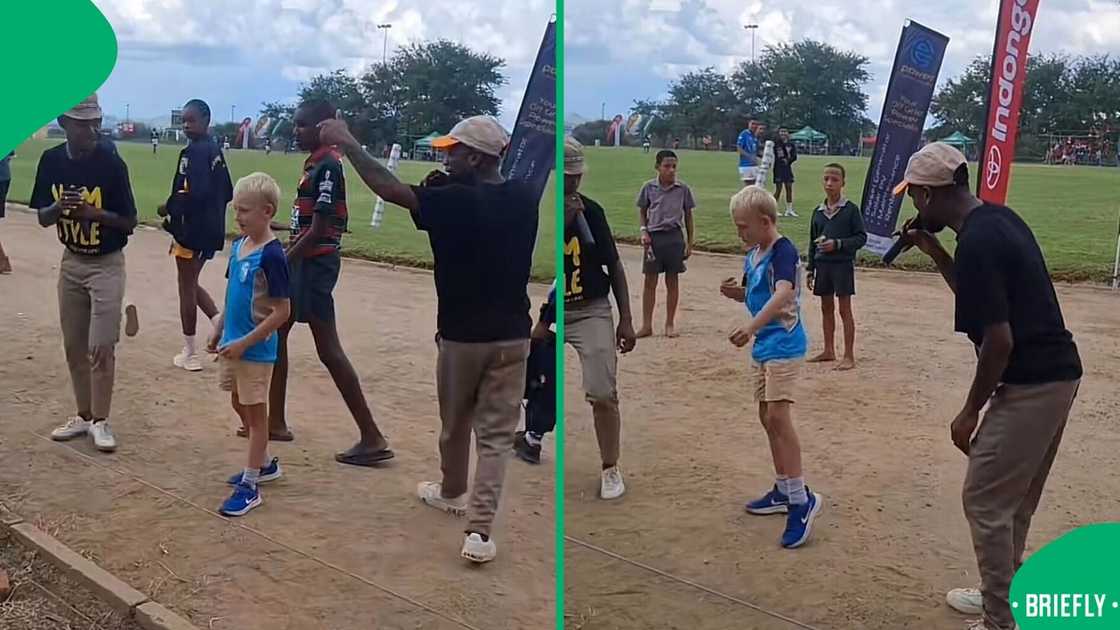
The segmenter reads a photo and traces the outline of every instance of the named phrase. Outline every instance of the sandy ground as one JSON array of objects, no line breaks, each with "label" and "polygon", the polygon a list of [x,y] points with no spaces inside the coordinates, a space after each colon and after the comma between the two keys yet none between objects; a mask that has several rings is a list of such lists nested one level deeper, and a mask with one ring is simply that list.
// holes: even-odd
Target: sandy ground
[{"label": "sandy ground", "polygon": [[[237,420],[217,385],[214,365],[195,375],[173,368],[170,360],[181,346],[176,287],[165,234],[141,230],[126,249],[129,293],[141,309],[141,334],[119,344],[113,426],[121,446],[114,455],[98,454],[86,440],[60,445],[41,439],[74,409],[60,339],[55,285],[62,249],[52,231],[40,229],[30,215],[11,211],[0,227],[0,236],[16,271],[0,278],[0,447],[0,501],[26,518],[46,523],[61,540],[205,629],[232,630],[524,628],[548,626],[554,618],[553,468],[511,460],[502,510],[495,533],[500,558],[486,567],[472,568],[458,557],[463,522],[421,505],[414,495],[417,480],[438,479],[438,412],[434,382],[435,295],[430,274],[346,261],[336,295],[341,336],[375,414],[398,457],[381,469],[353,468],[334,463],[333,453],[351,445],[357,434],[339,394],[315,354],[310,332],[303,326],[293,334],[288,414],[298,441],[272,446],[285,467],[286,479],[264,488],[264,505],[234,524],[211,513],[229,493],[223,480],[243,465],[245,442],[232,436]],[[204,269],[203,284],[217,297],[224,294],[224,256]],[[465,626],[424,610],[417,602],[463,622]],[[533,287],[534,300],[542,298],[542,287]],[[163,494],[137,478],[177,496]]]},{"label": "sandy ground", "polygon": [[[726,335],[743,316],[742,307],[718,295],[722,278],[741,275],[741,257],[695,256],[682,280],[681,337],[640,340],[635,351],[621,359],[619,379],[623,418],[622,464],[629,493],[611,504],[597,499],[599,465],[590,412],[579,389],[578,357],[567,349],[566,534],[816,627],[836,629],[963,628],[963,619],[943,604],[946,590],[979,582],[960,498],[966,458],[950,443],[948,426],[961,407],[976,361],[968,340],[952,333],[952,295],[937,276],[884,271],[859,273],[856,299],[858,370],[841,374],[823,366],[806,366],[794,418],[800,434],[807,482],[826,499],[811,542],[799,551],[785,551],[777,544],[785,519],[745,515],[741,505],[771,487],[774,469],[748,385],[748,350],[731,347]],[[1120,411],[1115,375],[1120,363],[1119,318],[1120,294],[1089,287],[1059,287],[1061,304],[1082,353],[1087,372],[1028,543],[1034,550],[1073,527],[1118,518],[1120,438],[1113,427]],[[658,629],[785,629],[794,625],[569,543],[566,552],[566,615],[568,628],[588,630]],[[625,248],[634,312],[640,313],[640,253]],[[807,295],[804,309],[814,352],[821,348],[819,302]],[[662,334],[663,306],[655,316],[655,332]]]}]

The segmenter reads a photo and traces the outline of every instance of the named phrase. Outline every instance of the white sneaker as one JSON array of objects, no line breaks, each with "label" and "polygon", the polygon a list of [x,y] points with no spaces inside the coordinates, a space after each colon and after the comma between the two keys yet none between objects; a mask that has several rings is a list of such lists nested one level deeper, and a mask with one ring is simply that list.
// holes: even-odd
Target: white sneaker
[{"label": "white sneaker", "polygon": [[475,533],[471,533],[466,536],[461,552],[461,557],[476,563],[480,564],[492,561],[496,556],[496,546],[492,537],[484,542],[480,534]]},{"label": "white sneaker", "polygon": [[796,218],[800,216],[798,214],[797,212],[793,210],[789,210],[788,212],[788,216]]},{"label": "white sneaker", "polygon": [[51,434],[52,439],[58,441],[63,441],[72,439],[87,434],[90,429],[91,422],[78,416],[75,416],[67,420],[67,423],[53,430]]},{"label": "white sneaker", "polygon": [[440,482],[420,482],[417,487],[417,494],[421,501],[429,506],[456,516],[465,516],[467,509],[467,497],[465,493],[456,498],[450,499],[442,497],[441,492],[442,488]]},{"label": "white sneaker", "polygon": [[116,450],[117,446],[115,438],[107,420],[105,420],[90,424],[89,431],[93,438],[94,443],[97,449],[104,452],[111,452]]},{"label": "white sneaker", "polygon": [[203,368],[200,360],[197,354],[189,354],[185,347],[182,351],[173,358],[173,364],[177,367],[193,372],[201,371]]},{"label": "white sneaker", "polygon": [[970,615],[983,614],[983,599],[980,590],[975,588],[960,588],[950,590],[946,596],[947,603],[950,607],[959,612]]},{"label": "white sneaker", "polygon": [[625,492],[625,486],[621,472],[617,465],[602,471],[601,478],[601,488],[600,495],[603,500],[612,500],[621,497]]},{"label": "white sneaker", "polygon": [[[991,627],[987,625],[983,618],[966,622],[965,630],[991,630]],[[1020,626],[1016,625],[1012,626],[1012,630],[1018,630]]]}]

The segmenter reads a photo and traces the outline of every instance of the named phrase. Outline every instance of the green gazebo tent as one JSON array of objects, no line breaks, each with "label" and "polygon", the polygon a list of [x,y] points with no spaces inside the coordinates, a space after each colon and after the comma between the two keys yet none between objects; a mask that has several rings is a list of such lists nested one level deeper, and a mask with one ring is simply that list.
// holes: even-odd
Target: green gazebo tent
[{"label": "green gazebo tent", "polygon": [[795,143],[799,149],[807,153],[822,153],[827,151],[828,135],[816,130],[809,126],[806,126],[789,136]]},{"label": "green gazebo tent", "polygon": [[940,140],[940,142],[954,146],[964,150],[971,146],[975,146],[976,142],[974,139],[970,138],[959,131],[957,131],[949,136]]},{"label": "green gazebo tent", "polygon": [[426,159],[435,156],[435,151],[432,146],[433,141],[443,135],[434,131],[427,135],[414,141],[413,152],[414,159]]}]

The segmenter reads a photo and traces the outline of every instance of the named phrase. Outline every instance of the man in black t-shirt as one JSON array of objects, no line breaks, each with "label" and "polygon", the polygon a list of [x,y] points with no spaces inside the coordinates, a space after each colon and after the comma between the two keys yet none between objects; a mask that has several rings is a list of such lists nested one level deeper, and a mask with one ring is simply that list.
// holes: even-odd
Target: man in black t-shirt
[{"label": "man in black t-shirt", "polygon": [[[564,297],[565,342],[573,346],[580,356],[585,396],[592,409],[602,463],[600,497],[606,500],[620,498],[625,492],[625,485],[618,465],[621,422],[617,389],[617,350],[627,354],[635,347],[636,334],[632,324],[626,276],[603,207],[578,192],[584,170],[583,147],[571,137],[565,143],[564,181],[565,215],[564,251],[565,274]],[[619,325],[615,328],[609,294],[613,291],[619,312]]]},{"label": "man in black t-shirt", "polygon": [[[955,331],[963,333],[976,345],[978,364],[964,407],[951,424],[952,442],[970,458],[962,497],[981,576],[981,589],[955,589],[947,595],[948,604],[961,612],[984,615],[969,628],[999,630],[1015,627],[1009,600],[1010,582],[1021,564],[1027,534],[1078,389],[1082,371],[1078,350],[1065,323],[1042,252],[1031,230],[1019,216],[1007,207],[985,203],[970,193],[965,155],[945,143],[931,143],[912,156],[896,195],[907,190],[919,214],[920,230],[904,225],[902,237],[930,256],[955,294]],[[957,233],[957,249],[951,257],[933,234],[947,227]],[[977,432],[980,411],[987,405],[987,410]]]},{"label": "man in black t-shirt", "polygon": [[108,424],[115,373],[115,346],[119,338],[125,287],[125,262],[123,249],[138,220],[126,165],[112,149],[99,141],[102,113],[95,93],[57,119],[66,134],[66,142],[42,153],[38,166],[30,206],[38,211],[39,224],[45,227],[55,226],[60,241],[65,248],[59,271],[58,293],[62,335],[77,406],[77,414],[51,433],[54,440],[67,440],[90,434],[99,451],[114,451],[117,444]]},{"label": "man in black t-shirt", "polygon": [[[365,183],[384,201],[409,209],[417,229],[428,232],[434,260],[434,273],[438,304],[438,348],[437,383],[442,429],[439,441],[443,482],[420,482],[417,495],[425,504],[453,514],[467,513],[469,520],[461,556],[476,563],[489,562],[496,554],[491,528],[501,493],[508,456],[513,447],[524,389],[531,323],[527,290],[538,223],[538,196],[529,184],[505,180],[500,173],[501,157],[509,143],[509,135],[492,116],[474,116],[457,123],[448,135],[433,142],[433,147],[444,152],[447,172],[433,171],[420,186],[408,186],[366,152],[340,119],[320,122],[322,143],[336,145],[345,153]],[[471,430],[477,438],[477,464],[471,497],[467,497]]]}]

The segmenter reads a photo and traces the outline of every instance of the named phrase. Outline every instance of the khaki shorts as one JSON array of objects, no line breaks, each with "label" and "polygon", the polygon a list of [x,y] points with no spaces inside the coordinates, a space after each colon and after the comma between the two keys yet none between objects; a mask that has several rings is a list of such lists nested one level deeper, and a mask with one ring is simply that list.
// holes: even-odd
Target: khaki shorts
[{"label": "khaki shorts", "polygon": [[236,392],[239,403],[243,405],[255,405],[267,403],[274,364],[240,360],[230,360],[222,358],[219,362],[220,373],[219,384],[222,391]]},{"label": "khaki shorts", "polygon": [[760,402],[795,402],[798,377],[803,360],[799,359],[770,361],[762,365],[752,361],[752,375],[754,379],[755,391],[755,401]]}]

